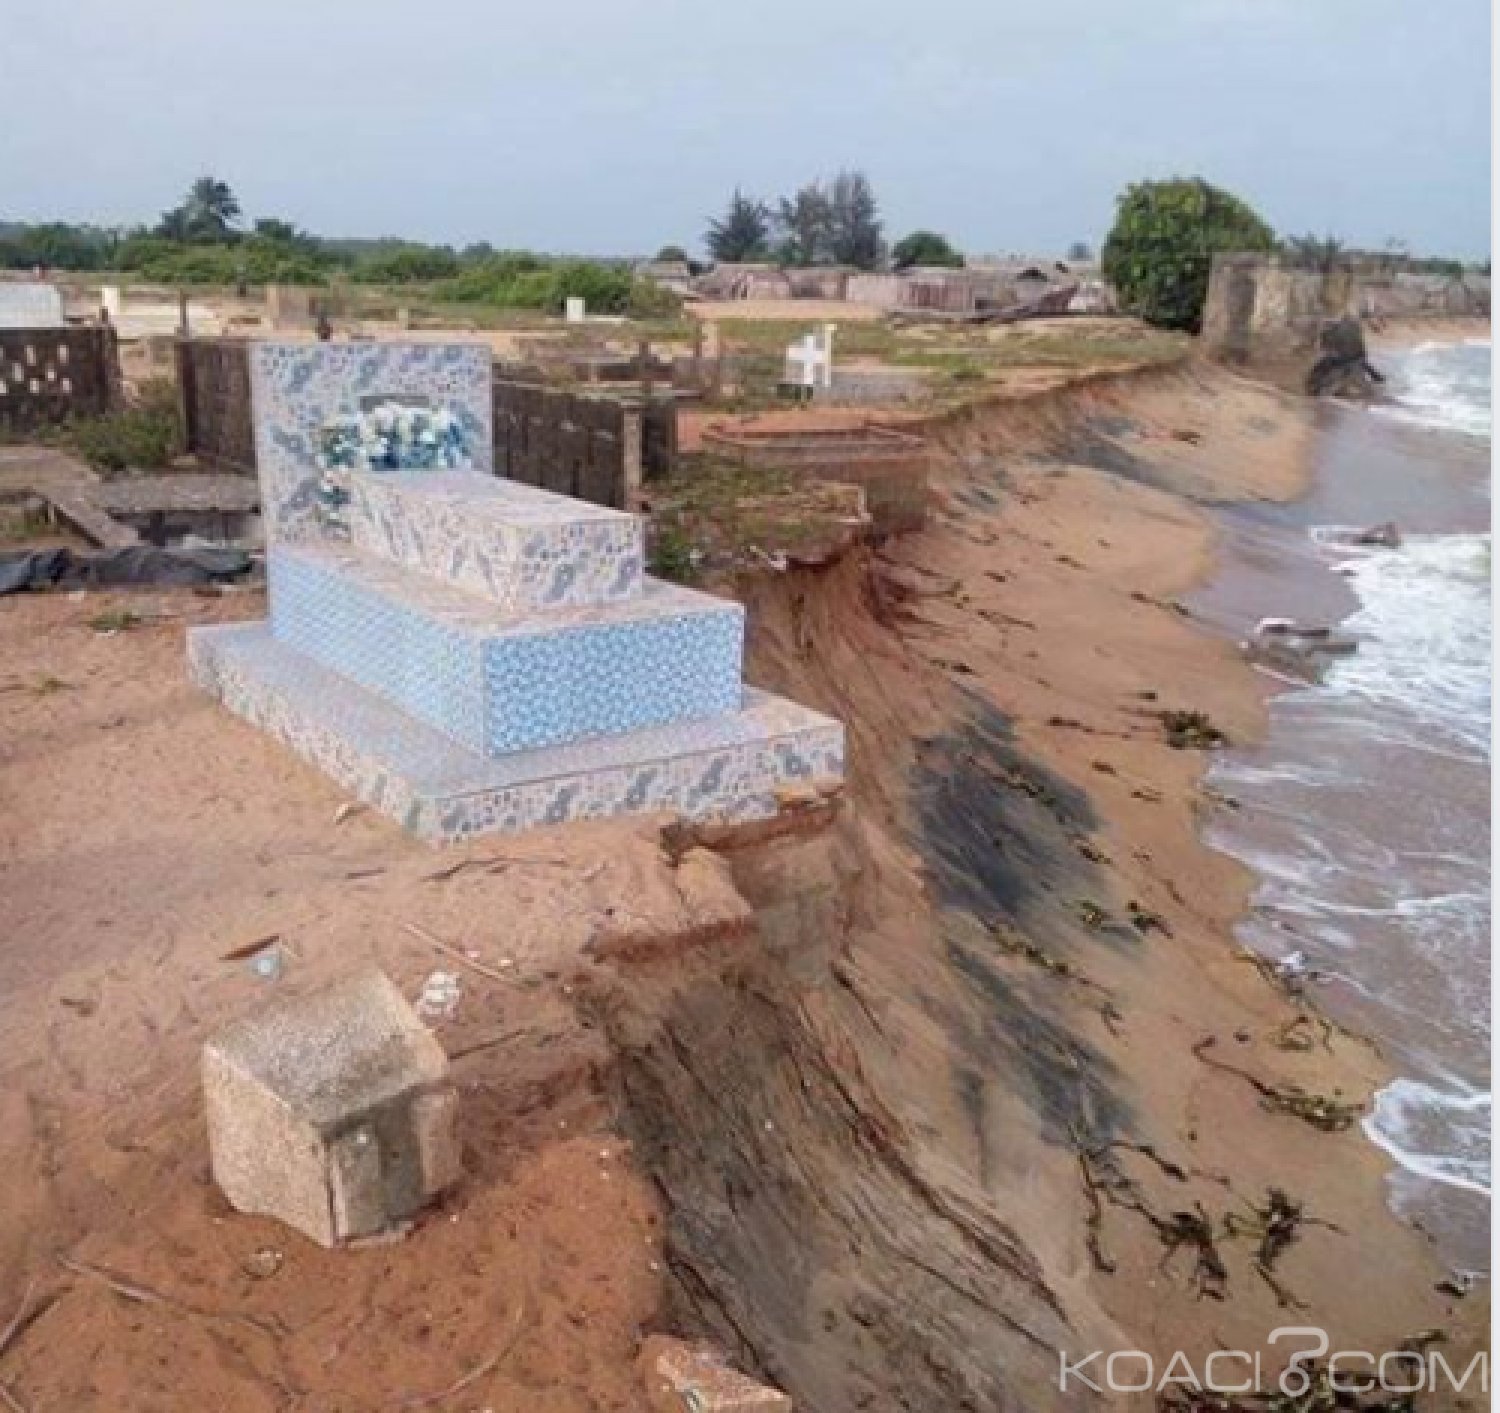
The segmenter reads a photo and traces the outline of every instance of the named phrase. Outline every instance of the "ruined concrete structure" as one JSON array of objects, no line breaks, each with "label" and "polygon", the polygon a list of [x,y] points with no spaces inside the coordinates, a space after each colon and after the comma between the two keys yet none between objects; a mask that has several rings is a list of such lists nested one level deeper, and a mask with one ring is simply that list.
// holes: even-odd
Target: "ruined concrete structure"
[{"label": "ruined concrete structure", "polygon": [[894,311],[969,315],[992,312],[1023,302],[1048,287],[1049,277],[1041,269],[1029,266],[1019,270],[931,267],[915,267],[892,273],[875,273],[850,276],[846,297],[851,301]]},{"label": "ruined concrete structure", "polygon": [[1309,363],[1316,356],[1320,331],[1326,322],[1350,316],[1365,319],[1489,315],[1489,277],[1421,275],[1345,266],[1329,271],[1298,269],[1278,255],[1234,253],[1215,255],[1201,327],[1205,350],[1229,363],[1267,365]]},{"label": "ruined concrete structure", "polygon": [[[1051,292],[1078,291],[1081,275],[1058,262],[1013,260],[959,268],[915,266],[895,271],[871,272],[842,267],[782,268],[773,265],[722,263],[692,281],[692,291],[701,297],[719,300],[755,299],[845,301],[893,312],[958,316],[993,314],[1027,305]],[[1074,312],[1106,312],[1113,307],[1113,298],[1096,278],[1084,305]]]},{"label": "ruined concrete structure", "polygon": [[1280,361],[1314,355],[1323,321],[1340,317],[1349,309],[1353,276],[1346,270],[1329,274],[1292,268],[1273,255],[1247,254],[1218,255],[1214,259],[1202,325],[1202,343],[1211,354],[1233,363]]}]

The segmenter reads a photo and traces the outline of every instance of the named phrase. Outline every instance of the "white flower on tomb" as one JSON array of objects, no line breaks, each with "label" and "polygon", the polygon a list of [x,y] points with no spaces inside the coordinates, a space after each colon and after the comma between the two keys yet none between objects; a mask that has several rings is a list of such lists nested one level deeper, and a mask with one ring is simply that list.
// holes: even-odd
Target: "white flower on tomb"
[{"label": "white flower on tomb", "polygon": [[318,438],[317,463],[322,472],[318,494],[325,524],[336,533],[345,529],[344,515],[349,496],[343,473],[353,470],[396,471],[468,468],[473,464],[462,422],[451,411],[386,401],[360,412],[337,417],[323,428]]}]

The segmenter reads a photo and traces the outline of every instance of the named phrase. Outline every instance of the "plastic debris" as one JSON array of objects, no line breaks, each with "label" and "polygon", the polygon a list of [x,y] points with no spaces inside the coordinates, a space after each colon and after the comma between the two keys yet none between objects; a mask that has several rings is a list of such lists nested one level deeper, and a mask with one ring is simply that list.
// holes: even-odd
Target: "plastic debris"
[{"label": "plastic debris", "polygon": [[454,1014],[461,999],[461,980],[457,974],[436,969],[427,977],[416,1003],[416,1010],[424,1019],[447,1018]]}]

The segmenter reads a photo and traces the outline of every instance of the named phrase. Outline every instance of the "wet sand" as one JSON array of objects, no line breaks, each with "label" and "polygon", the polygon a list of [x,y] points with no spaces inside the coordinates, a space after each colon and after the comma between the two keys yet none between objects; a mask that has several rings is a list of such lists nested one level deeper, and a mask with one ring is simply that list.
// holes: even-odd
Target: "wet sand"
[{"label": "wet sand", "polygon": [[[1209,820],[1209,837],[1239,858],[1257,860],[1279,883],[1239,930],[1246,942],[1275,959],[1302,951],[1325,975],[1311,990],[1320,1008],[1384,1048],[1394,1069],[1481,1093],[1489,1089],[1487,1025],[1488,964],[1484,949],[1464,941],[1465,918],[1439,925],[1432,954],[1416,953],[1391,896],[1420,900],[1462,889],[1488,859],[1489,772],[1470,760],[1392,742],[1389,725],[1356,703],[1321,702],[1289,685],[1273,711],[1270,738],[1215,773],[1215,783],[1238,796],[1244,808]],[[1360,600],[1337,566],[1359,552],[1323,545],[1310,533],[1320,527],[1397,523],[1405,537],[1486,533],[1490,525],[1488,446],[1472,439],[1408,424],[1362,409],[1319,407],[1308,494],[1285,506],[1236,508],[1223,511],[1224,543],[1215,576],[1191,597],[1194,609],[1229,638],[1244,638],[1262,616],[1290,616],[1309,623],[1337,624],[1356,611]],[[1389,1179],[1396,1209],[1433,1235],[1445,1261],[1474,1271],[1489,1269],[1490,1220],[1488,1195],[1394,1171]],[[1370,860],[1367,884],[1339,873],[1342,858]],[[1311,907],[1288,912],[1271,900],[1301,894]],[[1426,325],[1408,332],[1415,343],[1453,328]],[[1427,816],[1436,807],[1452,819],[1448,832]],[[1333,918],[1322,946],[1315,927],[1321,914]],[[1430,611],[1414,598],[1409,613]],[[1326,893],[1332,912],[1315,904]]]}]

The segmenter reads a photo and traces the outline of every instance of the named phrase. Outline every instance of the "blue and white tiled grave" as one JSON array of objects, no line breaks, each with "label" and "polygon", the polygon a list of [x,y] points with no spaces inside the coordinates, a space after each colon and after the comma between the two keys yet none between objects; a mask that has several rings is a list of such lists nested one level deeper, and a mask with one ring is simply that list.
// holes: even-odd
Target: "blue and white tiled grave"
[{"label": "blue and white tiled grave", "polygon": [[[842,779],[845,734],[839,722],[743,685],[744,618],[741,606],[644,576],[639,518],[495,478],[491,473],[490,355],[483,345],[263,344],[251,346],[251,367],[271,603],[268,622],[191,629],[188,648],[191,673],[204,690],[311,761],[352,792],[426,838],[449,839],[617,814],[672,810],[694,817],[741,820],[770,816],[785,788]],[[436,469],[343,469],[339,510],[330,515],[322,450],[335,420],[358,428],[362,414],[392,406],[429,408],[458,430],[461,463]]]}]

